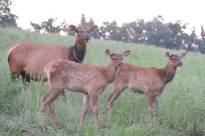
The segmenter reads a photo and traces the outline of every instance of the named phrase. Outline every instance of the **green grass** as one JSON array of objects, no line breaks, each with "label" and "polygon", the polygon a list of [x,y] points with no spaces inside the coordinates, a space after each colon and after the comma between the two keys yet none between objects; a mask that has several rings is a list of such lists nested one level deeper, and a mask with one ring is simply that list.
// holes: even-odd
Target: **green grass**
[{"label": "green grass", "polygon": [[[113,117],[111,121],[108,120],[105,110],[105,102],[106,98],[111,92],[111,85],[109,85],[101,96],[99,101],[100,111],[100,119],[101,123],[106,124],[106,128],[97,129],[93,126],[91,110],[89,111],[86,126],[81,126],[79,125],[81,105],[82,101],[82,94],[69,92],[66,92],[66,102],[64,103],[60,96],[56,103],[56,111],[58,126],[57,130],[52,129],[47,118],[39,119],[36,114],[39,108],[40,96],[47,94],[47,83],[31,82],[31,87],[27,90],[21,90],[21,80],[11,81],[9,74],[9,70],[7,62],[7,53],[9,48],[14,44],[20,41],[29,41],[34,43],[53,44],[64,44],[73,45],[74,41],[74,37],[61,37],[53,34],[41,35],[37,33],[29,33],[19,29],[9,28],[0,28],[0,135],[5,136],[71,136],[200,136],[205,135],[205,56],[198,53],[188,53],[185,59],[182,67],[178,69],[175,79],[165,88],[163,94],[158,97],[159,114],[156,120],[152,123],[149,119],[147,99],[144,95],[134,95],[131,91],[127,90],[117,99],[113,108]],[[167,60],[165,57],[165,53],[166,49],[151,46],[111,41],[104,41],[91,39],[88,44],[86,57],[84,63],[99,64],[105,66],[107,63],[107,59],[104,53],[104,49],[109,48],[114,51],[122,51],[126,49],[132,50],[131,54],[125,61],[129,63],[147,67],[151,66],[162,67],[166,64]],[[181,53],[182,51],[169,50],[173,52]]]}]

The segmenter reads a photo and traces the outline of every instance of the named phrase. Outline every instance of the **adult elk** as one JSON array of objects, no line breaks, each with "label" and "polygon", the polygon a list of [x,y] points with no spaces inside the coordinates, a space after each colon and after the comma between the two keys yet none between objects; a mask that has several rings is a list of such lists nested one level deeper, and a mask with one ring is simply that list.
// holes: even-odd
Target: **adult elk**
[{"label": "adult elk", "polygon": [[107,49],[106,48],[105,53],[108,57],[109,55],[109,62],[108,66],[104,67],[96,65],[90,64],[81,64],[66,60],[58,60],[47,64],[44,69],[48,79],[48,83],[49,87],[48,94],[42,97],[41,100],[41,104],[39,113],[45,113],[46,111],[46,106],[50,107],[49,108],[49,112],[52,124],[52,127],[56,128],[57,127],[55,117],[54,103],[56,98],[62,91],[62,90],[66,89],[73,92],[79,92],[84,94],[82,109],[81,118],[81,124],[84,124],[89,104],[90,103],[92,107],[94,123],[97,128],[98,126],[98,98],[99,96],[104,90],[107,85],[114,80],[116,73],[121,66],[124,57],[128,56],[130,51],[128,50],[123,53],[112,53]]},{"label": "adult elk", "polygon": [[48,63],[54,60],[59,59],[66,59],[74,61],[80,63],[82,63],[83,60],[86,52],[86,45],[90,38],[90,32],[94,31],[96,27],[97,26],[89,27],[78,27],[71,25],[69,30],[76,32],[76,38],[75,43],[73,46],[69,47],[62,45],[56,45],[52,46],[48,45],[43,45],[27,43],[23,42],[16,45],[9,50],[8,57],[8,62],[10,70],[11,76],[14,79],[20,76],[21,74],[22,78],[23,86],[24,88],[27,82],[30,83],[30,79],[39,81],[40,80],[45,81],[47,80],[43,73],[43,67]]},{"label": "adult elk", "polygon": [[151,114],[152,118],[153,116],[156,112],[156,97],[160,95],[167,84],[168,83],[172,81],[175,75],[177,68],[177,67],[182,66],[182,62],[181,59],[185,57],[186,53],[186,52],[182,53],[181,56],[173,54],[170,55],[170,53],[166,51],[166,56],[169,60],[167,64],[164,68],[158,69],[160,68],[145,68],[129,64],[123,64],[123,65],[120,70],[116,76],[115,80],[113,82],[113,89],[112,93],[107,99],[107,109],[109,110],[109,114],[111,114],[111,110],[113,103],[122,92],[127,88],[131,89],[134,93],[138,92],[139,93],[145,94],[148,98],[149,109],[150,109]]}]

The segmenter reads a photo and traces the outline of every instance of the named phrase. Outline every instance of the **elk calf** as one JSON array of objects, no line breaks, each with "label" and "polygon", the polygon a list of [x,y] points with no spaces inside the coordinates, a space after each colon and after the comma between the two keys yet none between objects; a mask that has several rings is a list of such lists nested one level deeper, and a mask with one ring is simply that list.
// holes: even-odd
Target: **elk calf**
[{"label": "elk calf", "polygon": [[134,93],[138,92],[139,93],[145,94],[148,98],[149,107],[152,117],[156,111],[156,97],[160,95],[165,87],[167,83],[171,82],[173,79],[175,75],[177,68],[177,67],[182,66],[182,64],[181,60],[186,54],[186,52],[182,53],[182,55],[181,56],[173,54],[170,55],[169,52],[166,52],[166,56],[169,60],[166,66],[165,67],[161,69],[157,68],[144,68],[129,64],[123,64],[123,65],[120,70],[116,76],[115,80],[113,82],[113,91],[111,95],[107,98],[107,108],[110,114],[113,103],[118,96],[127,88],[131,89]]},{"label": "elk calf", "polygon": [[41,100],[40,113],[42,113],[46,111],[47,104],[49,108],[49,112],[52,123],[52,127],[56,127],[54,104],[56,97],[65,89],[66,89],[73,92],[79,92],[84,94],[82,109],[81,118],[81,124],[84,124],[85,119],[89,104],[90,103],[92,107],[94,122],[95,125],[98,126],[98,98],[108,84],[114,80],[116,73],[121,66],[124,57],[128,56],[130,51],[128,50],[123,53],[112,53],[107,49],[106,48],[105,53],[108,57],[109,55],[109,63],[107,67],[102,67],[97,65],[87,64],[81,64],[66,60],[60,60],[54,61],[46,65],[44,69],[48,79],[48,83],[49,87],[48,94],[42,97]]}]

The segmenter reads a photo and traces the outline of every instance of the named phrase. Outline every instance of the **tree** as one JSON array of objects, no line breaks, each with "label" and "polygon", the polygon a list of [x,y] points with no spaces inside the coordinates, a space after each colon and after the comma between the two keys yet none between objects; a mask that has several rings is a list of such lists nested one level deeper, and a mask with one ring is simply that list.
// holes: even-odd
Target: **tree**
[{"label": "tree", "polygon": [[87,24],[85,17],[84,13],[83,15],[82,13],[81,22],[81,26],[86,26]]},{"label": "tree", "polygon": [[201,40],[199,42],[199,50],[201,53],[205,53],[205,33],[204,28],[201,24]]},{"label": "tree", "polygon": [[16,21],[18,17],[16,15],[12,14],[10,9],[9,6],[13,3],[9,0],[0,0],[0,26],[4,27],[9,26],[17,26],[17,25]]},{"label": "tree", "polygon": [[201,25],[201,36],[204,41],[205,41],[205,33],[203,25]]},{"label": "tree", "polygon": [[55,33],[59,32],[61,30],[61,26],[59,24],[58,26],[54,26],[54,21],[55,23],[56,19],[50,18],[46,21],[44,21],[41,23],[41,27],[43,30],[44,28],[46,32]]},{"label": "tree", "polygon": [[88,26],[94,26],[95,24],[93,19],[91,17],[88,23],[87,21]]},{"label": "tree", "polygon": [[61,30],[66,31],[68,30],[66,30],[67,28],[67,27],[64,21],[63,23],[62,23],[58,25],[55,25],[55,23],[56,19],[50,18],[46,21],[44,21],[40,24],[35,23],[31,22],[30,24],[34,29],[34,30],[39,32],[40,30],[44,30],[46,32],[53,33],[57,33]]},{"label": "tree", "polygon": [[42,28],[39,24],[31,22],[30,21],[30,25],[34,28],[35,31],[39,32]]}]

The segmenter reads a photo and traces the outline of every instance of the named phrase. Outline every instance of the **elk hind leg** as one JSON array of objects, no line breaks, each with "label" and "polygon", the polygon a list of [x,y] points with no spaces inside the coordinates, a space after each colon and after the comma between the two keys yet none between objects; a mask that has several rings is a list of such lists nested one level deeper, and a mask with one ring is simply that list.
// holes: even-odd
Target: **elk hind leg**
[{"label": "elk hind leg", "polygon": [[21,74],[22,78],[22,86],[24,90],[27,88],[30,82],[30,77],[24,70]]},{"label": "elk hind leg", "polygon": [[55,99],[53,100],[52,101],[48,103],[49,111],[49,116],[51,121],[51,125],[55,130],[57,127],[56,119],[55,114]]},{"label": "elk hind leg", "polygon": [[50,89],[48,92],[48,94],[42,97],[41,100],[40,108],[39,112],[42,113],[46,111],[46,107],[48,104],[49,103],[55,99],[60,93],[61,92],[57,89]]},{"label": "elk hind leg", "polygon": [[97,128],[99,127],[98,120],[98,115],[99,111],[98,104],[98,96],[96,95],[92,95],[90,96],[91,102],[91,103],[93,114],[94,123]]}]

